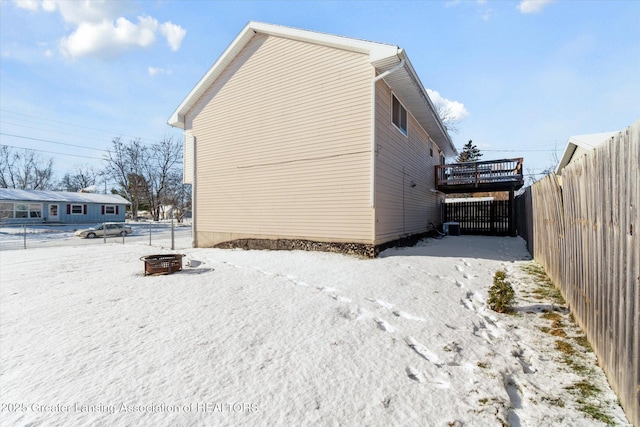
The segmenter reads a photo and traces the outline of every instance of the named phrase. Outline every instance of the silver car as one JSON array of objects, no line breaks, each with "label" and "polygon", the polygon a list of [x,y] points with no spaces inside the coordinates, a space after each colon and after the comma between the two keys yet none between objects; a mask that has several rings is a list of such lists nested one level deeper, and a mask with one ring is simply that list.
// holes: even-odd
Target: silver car
[{"label": "silver car", "polygon": [[73,234],[78,237],[87,238],[92,239],[90,238],[103,237],[106,232],[106,236],[125,236],[131,233],[132,229],[128,226],[123,223],[112,223],[109,222],[105,223],[101,223],[87,229],[78,230]]}]

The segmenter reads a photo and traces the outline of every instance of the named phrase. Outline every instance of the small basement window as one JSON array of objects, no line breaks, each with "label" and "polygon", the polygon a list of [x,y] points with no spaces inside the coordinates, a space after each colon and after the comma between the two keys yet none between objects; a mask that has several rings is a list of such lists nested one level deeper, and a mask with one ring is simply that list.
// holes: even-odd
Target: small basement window
[{"label": "small basement window", "polygon": [[405,135],[407,135],[407,111],[397,98],[392,94],[392,121],[395,126]]}]

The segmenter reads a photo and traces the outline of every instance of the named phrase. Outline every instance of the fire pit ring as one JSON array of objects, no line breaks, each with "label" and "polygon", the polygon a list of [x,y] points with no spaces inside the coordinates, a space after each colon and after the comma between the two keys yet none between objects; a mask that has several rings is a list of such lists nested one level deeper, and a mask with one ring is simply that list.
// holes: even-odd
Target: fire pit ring
[{"label": "fire pit ring", "polygon": [[148,275],[165,274],[172,274],[173,272],[182,270],[182,258],[187,255],[181,254],[162,254],[158,255],[152,255],[144,256],[140,258],[144,263],[144,276]]}]

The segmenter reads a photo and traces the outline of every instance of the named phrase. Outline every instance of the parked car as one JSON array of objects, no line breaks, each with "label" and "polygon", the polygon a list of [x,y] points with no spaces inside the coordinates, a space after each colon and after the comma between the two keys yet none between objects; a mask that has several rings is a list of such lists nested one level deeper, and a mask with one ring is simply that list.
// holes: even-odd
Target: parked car
[{"label": "parked car", "polygon": [[103,237],[106,230],[106,236],[125,236],[131,233],[132,229],[128,226],[123,223],[101,223],[87,229],[78,230],[73,234],[78,237],[87,238]]}]

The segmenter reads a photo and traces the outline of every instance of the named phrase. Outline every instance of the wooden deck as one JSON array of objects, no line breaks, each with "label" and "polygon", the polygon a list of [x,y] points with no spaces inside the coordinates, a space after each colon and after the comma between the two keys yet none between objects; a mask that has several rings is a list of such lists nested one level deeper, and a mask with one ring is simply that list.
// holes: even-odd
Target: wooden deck
[{"label": "wooden deck", "polygon": [[436,189],[446,194],[477,192],[504,191],[514,191],[521,188],[524,184],[523,170],[522,166],[523,162],[522,158],[482,161],[439,165],[435,167],[436,183]]}]

